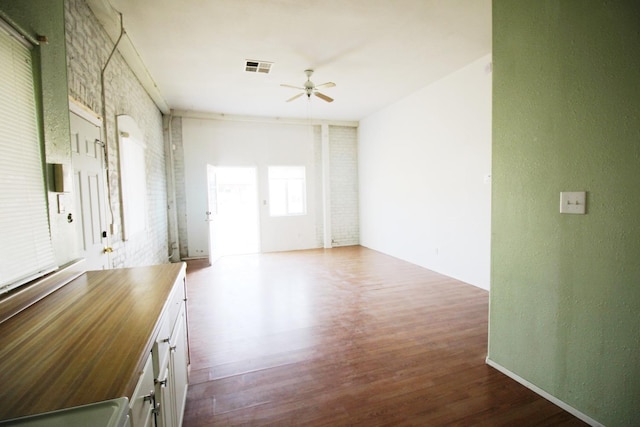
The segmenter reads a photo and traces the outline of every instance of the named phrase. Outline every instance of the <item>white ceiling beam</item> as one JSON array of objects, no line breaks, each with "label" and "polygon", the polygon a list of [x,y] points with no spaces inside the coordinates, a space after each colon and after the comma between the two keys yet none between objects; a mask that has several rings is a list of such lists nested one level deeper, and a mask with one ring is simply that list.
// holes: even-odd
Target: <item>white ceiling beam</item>
[{"label": "white ceiling beam", "polygon": [[235,115],[220,113],[203,112],[187,110],[172,110],[170,115],[188,118],[211,120],[220,120],[242,122],[291,124],[300,125],[324,125],[335,126],[356,127],[360,126],[358,121],[349,121],[333,120],[293,118],[270,117],[254,116]]}]

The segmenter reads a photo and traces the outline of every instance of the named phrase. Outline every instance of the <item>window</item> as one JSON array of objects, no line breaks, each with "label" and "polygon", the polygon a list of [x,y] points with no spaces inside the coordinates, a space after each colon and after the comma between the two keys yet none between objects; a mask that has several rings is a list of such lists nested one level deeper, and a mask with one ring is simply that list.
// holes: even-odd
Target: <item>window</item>
[{"label": "window", "polygon": [[146,230],[146,199],[147,195],[146,182],[146,170],[144,136],[132,117],[124,115],[118,115],[117,120],[119,139],[120,163],[120,180],[122,196],[123,224],[123,239],[127,240],[137,234]]},{"label": "window", "polygon": [[30,48],[12,36],[10,31],[5,29],[4,23],[0,21],[0,82],[0,239],[0,294],[54,270],[56,266],[50,236],[45,184],[40,146]]},{"label": "window", "polygon": [[270,204],[270,216],[306,215],[306,181],[305,176],[306,172],[304,166],[274,166],[268,168]]}]

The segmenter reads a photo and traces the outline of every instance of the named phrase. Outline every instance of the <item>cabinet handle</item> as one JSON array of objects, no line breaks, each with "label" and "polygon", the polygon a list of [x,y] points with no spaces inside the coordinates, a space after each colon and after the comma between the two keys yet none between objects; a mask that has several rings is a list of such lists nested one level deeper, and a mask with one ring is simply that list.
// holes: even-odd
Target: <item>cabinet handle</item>
[{"label": "cabinet handle", "polygon": [[156,402],[158,403],[155,403],[153,410],[152,408],[152,412],[155,416],[156,415],[160,414],[160,410],[161,406],[160,402]]},{"label": "cabinet handle", "polygon": [[155,380],[155,383],[161,385],[159,386],[163,386],[166,387],[168,379],[168,378],[163,379],[165,380]]},{"label": "cabinet handle", "polygon": [[168,343],[170,342],[170,337],[164,339],[162,339],[161,342]]},{"label": "cabinet handle", "polygon": [[152,406],[155,400],[155,393],[152,389],[149,394],[143,397],[143,401],[146,402],[148,401]]},{"label": "cabinet handle", "polygon": [[170,351],[173,352],[175,352],[177,348],[177,344],[175,345],[170,347]]}]

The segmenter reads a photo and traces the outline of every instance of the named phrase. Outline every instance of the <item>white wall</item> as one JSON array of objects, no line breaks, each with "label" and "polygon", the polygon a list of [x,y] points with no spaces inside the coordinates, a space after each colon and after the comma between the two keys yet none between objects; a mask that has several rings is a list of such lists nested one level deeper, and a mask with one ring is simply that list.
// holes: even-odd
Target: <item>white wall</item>
[{"label": "white wall", "polygon": [[[200,257],[208,254],[208,230],[205,216],[207,202],[206,165],[210,164],[216,166],[254,166],[258,168],[258,187],[260,212],[261,248],[262,252],[313,248],[318,246],[316,236],[316,168],[313,127],[304,125],[182,118],[182,139],[184,154],[184,171],[188,243],[188,257]],[[268,206],[262,203],[268,199],[267,166],[304,165],[307,169],[307,216],[269,217]]]},{"label": "white wall", "polygon": [[361,121],[359,129],[360,240],[362,245],[425,267],[485,289],[489,288],[490,264],[490,182],[487,178],[491,170],[491,91],[490,54],[478,60]]}]

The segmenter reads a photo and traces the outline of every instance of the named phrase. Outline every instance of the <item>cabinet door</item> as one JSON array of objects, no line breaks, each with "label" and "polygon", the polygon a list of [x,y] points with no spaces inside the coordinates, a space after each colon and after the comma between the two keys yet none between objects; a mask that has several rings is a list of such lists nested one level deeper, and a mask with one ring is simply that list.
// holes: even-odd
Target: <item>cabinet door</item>
[{"label": "cabinet door", "polygon": [[173,392],[175,399],[175,414],[176,426],[181,426],[185,407],[188,381],[188,348],[187,344],[185,307],[183,305],[175,325],[171,340],[170,365],[171,369]]},{"label": "cabinet door", "polygon": [[159,405],[156,416],[157,427],[176,427],[175,420],[175,400],[173,394],[173,385],[169,366],[166,366],[161,372],[160,378],[156,380],[156,396],[160,405]]},{"label": "cabinet door", "polygon": [[132,427],[153,427],[154,419],[154,409],[156,400],[154,388],[154,380],[152,366],[152,359],[150,354],[149,356],[130,402],[130,422]]},{"label": "cabinet door", "polygon": [[[146,420],[145,424],[142,425],[142,427],[156,427],[155,416],[156,415],[152,414]],[[131,424],[131,427],[137,427],[139,426],[135,425]]]}]

